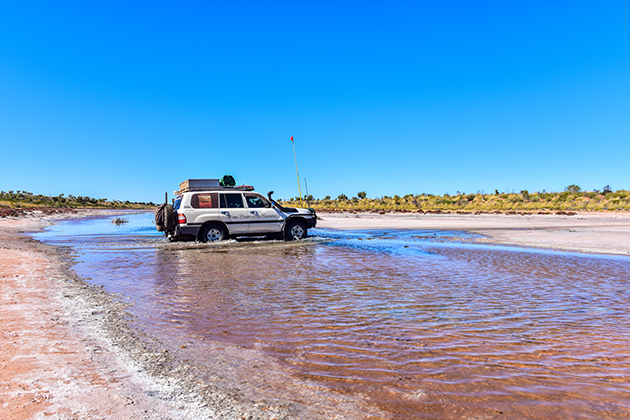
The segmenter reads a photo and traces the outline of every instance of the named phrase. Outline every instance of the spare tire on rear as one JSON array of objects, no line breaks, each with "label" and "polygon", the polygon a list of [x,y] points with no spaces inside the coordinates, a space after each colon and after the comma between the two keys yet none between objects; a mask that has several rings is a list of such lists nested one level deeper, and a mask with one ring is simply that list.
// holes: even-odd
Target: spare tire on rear
[{"label": "spare tire on rear", "polygon": [[172,205],[168,204],[162,204],[156,209],[155,216],[155,221],[156,229],[161,232],[165,231],[169,232],[173,230],[176,222],[174,210]]},{"label": "spare tire on rear", "polygon": [[167,204],[160,204],[162,205],[158,206],[155,212],[155,221],[156,229],[161,232],[165,230],[164,221],[164,208]]},{"label": "spare tire on rear", "polygon": [[175,225],[175,218],[173,206],[169,204],[166,204],[163,211],[164,217],[164,227],[165,231],[169,232],[173,230]]}]

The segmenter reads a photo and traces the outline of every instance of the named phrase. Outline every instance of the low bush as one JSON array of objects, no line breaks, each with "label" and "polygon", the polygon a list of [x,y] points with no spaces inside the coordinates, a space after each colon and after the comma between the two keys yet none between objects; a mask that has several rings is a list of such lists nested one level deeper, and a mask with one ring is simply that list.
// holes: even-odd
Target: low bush
[{"label": "low bush", "polygon": [[[512,211],[516,212],[583,211],[604,211],[608,210],[625,211],[630,211],[630,191],[623,190],[613,191],[603,194],[596,192],[586,192],[569,186],[564,192],[530,192],[524,189],[519,193],[509,193],[482,194],[436,195],[423,193],[415,195],[407,194],[402,197],[397,195],[371,199],[360,193],[350,201],[345,194],[341,194],[335,199],[331,199],[329,195],[323,200],[313,200],[310,205],[317,210],[386,211],[405,211],[424,212],[428,211],[455,212],[507,212]],[[300,201],[294,198],[285,202],[289,206],[300,206]]]}]

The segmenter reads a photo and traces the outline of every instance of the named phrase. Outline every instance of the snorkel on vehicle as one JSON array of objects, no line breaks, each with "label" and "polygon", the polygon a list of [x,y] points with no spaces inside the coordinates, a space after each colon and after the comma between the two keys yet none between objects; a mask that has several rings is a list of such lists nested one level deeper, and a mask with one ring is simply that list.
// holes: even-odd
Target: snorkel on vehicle
[{"label": "snorkel on vehicle", "polygon": [[281,211],[288,213],[298,213],[298,209],[294,208],[285,207],[281,205],[274,200],[271,197],[274,192],[275,191],[269,191],[267,195],[270,202],[277,208]]}]

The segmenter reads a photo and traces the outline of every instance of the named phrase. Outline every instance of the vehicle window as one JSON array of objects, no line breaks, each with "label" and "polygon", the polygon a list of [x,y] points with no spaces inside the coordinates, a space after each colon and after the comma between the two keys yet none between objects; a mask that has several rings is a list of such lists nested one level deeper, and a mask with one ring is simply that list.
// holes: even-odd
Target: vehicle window
[{"label": "vehicle window", "polygon": [[198,194],[194,194],[191,198],[191,206],[194,208],[218,208],[218,193],[200,193]]},{"label": "vehicle window", "polygon": [[173,207],[176,211],[177,210],[181,207],[180,206],[182,200],[182,196],[179,196],[174,200]]},{"label": "vehicle window", "polygon": [[221,194],[221,208],[244,208],[242,196],[239,192],[234,194]]},{"label": "vehicle window", "polygon": [[266,204],[267,200],[265,200],[262,196],[255,194],[245,194],[245,199],[249,208],[262,208],[266,207]]}]

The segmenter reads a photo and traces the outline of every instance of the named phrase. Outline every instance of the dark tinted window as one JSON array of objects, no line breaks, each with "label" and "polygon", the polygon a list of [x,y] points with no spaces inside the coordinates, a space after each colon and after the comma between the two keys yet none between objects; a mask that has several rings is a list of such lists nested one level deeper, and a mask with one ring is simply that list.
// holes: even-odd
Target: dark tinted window
[{"label": "dark tinted window", "polygon": [[266,207],[266,204],[267,200],[265,200],[262,196],[255,194],[245,194],[245,199],[249,208],[262,208]]},{"label": "dark tinted window", "polygon": [[244,208],[242,196],[239,192],[234,194],[221,194],[221,208]]}]

